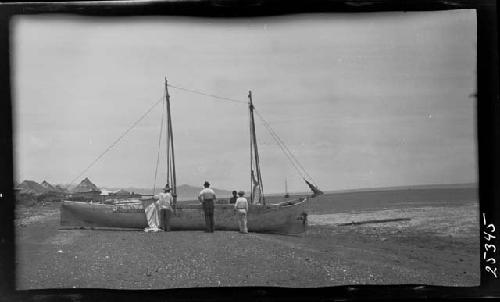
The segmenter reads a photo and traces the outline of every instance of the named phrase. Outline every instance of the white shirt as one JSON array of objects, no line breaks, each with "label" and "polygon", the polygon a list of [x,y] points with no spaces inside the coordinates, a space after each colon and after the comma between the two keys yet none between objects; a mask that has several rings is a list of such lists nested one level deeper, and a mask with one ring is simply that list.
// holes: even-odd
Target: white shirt
[{"label": "white shirt", "polygon": [[173,201],[173,198],[171,194],[169,193],[163,193],[163,192],[159,194],[158,206],[159,204],[160,209],[170,209]]},{"label": "white shirt", "polygon": [[236,202],[234,206],[235,209],[245,209],[247,213],[248,211],[248,203],[247,199],[243,197],[239,197],[236,201]]},{"label": "white shirt", "polygon": [[204,188],[200,193],[198,198],[200,202],[202,202],[206,200],[211,200],[209,199],[215,200],[216,198],[215,192],[212,189],[208,188]]}]

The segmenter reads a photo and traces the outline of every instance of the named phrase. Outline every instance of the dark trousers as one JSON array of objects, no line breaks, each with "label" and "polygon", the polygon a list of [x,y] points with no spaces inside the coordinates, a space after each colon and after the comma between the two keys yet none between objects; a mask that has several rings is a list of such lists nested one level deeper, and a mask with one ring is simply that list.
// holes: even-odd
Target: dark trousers
[{"label": "dark trousers", "polygon": [[203,208],[205,217],[206,231],[207,232],[214,232],[214,201],[212,200],[206,200],[204,201],[203,202]]},{"label": "dark trousers", "polygon": [[160,228],[161,228],[165,231],[170,231],[170,219],[172,212],[172,210],[170,209],[160,209],[160,217],[159,215],[160,223]]}]

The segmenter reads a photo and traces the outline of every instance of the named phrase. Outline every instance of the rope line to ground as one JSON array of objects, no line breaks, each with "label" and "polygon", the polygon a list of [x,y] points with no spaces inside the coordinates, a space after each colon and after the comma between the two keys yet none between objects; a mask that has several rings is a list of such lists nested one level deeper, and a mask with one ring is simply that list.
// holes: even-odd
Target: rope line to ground
[{"label": "rope line to ground", "polygon": [[80,173],[70,182],[70,185],[74,184],[74,182],[90,169],[94,164],[98,161],[109,151],[126,135],[154,109],[165,97],[164,93],[162,97],[161,97],[137,120],[123,133],[109,146],[93,161]]}]

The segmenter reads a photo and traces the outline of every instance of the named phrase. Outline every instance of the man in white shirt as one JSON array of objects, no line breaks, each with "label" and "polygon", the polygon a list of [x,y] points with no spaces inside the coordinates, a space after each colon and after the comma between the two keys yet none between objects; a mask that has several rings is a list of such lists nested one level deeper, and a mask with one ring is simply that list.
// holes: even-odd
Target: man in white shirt
[{"label": "man in white shirt", "polygon": [[248,234],[247,222],[248,204],[248,200],[244,197],[244,191],[239,191],[238,194],[239,198],[237,199],[233,209],[237,212],[239,225],[240,233]]},{"label": "man in white shirt", "polygon": [[204,189],[200,191],[198,198],[201,203],[202,203],[205,217],[206,228],[206,232],[214,232],[214,205],[216,198],[215,192],[209,188],[210,185],[208,181],[205,181],[204,185]]},{"label": "man in white shirt", "polygon": [[172,212],[172,208],[173,198],[170,192],[171,190],[168,183],[165,187],[164,192],[159,194],[159,198],[157,202],[156,202],[160,210],[159,216],[160,224],[160,228],[164,230],[165,231],[170,231],[170,219]]}]

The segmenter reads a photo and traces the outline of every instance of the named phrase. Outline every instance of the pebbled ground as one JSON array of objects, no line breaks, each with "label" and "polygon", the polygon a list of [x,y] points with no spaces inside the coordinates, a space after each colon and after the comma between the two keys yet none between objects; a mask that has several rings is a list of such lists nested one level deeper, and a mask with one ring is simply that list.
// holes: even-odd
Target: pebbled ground
[{"label": "pebbled ground", "polygon": [[447,236],[437,235],[431,231],[412,228],[390,227],[398,222],[337,226],[315,225],[299,236],[290,236],[219,231],[211,234],[200,231],[189,231],[150,233],[138,231],[68,230],[59,230],[58,203],[17,211],[20,217],[16,221],[17,237],[17,289],[74,288],[155,289],[193,287],[246,286],[317,287],[353,284],[416,284],[458,286],[479,286],[479,242],[476,236]]}]

